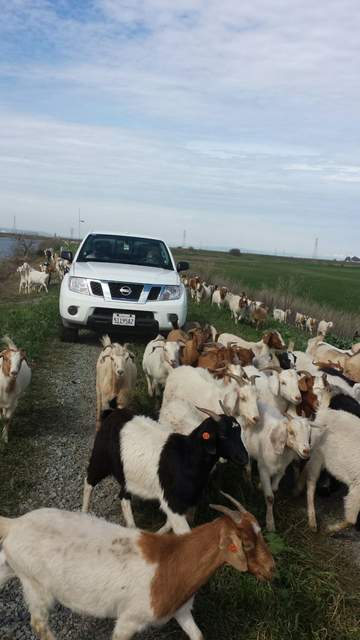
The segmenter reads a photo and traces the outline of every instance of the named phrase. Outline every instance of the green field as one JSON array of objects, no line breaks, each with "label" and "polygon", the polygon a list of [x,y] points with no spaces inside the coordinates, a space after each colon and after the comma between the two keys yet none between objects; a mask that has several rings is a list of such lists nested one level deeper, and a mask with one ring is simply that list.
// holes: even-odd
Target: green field
[{"label": "green field", "polygon": [[312,260],[250,254],[245,254],[235,257],[223,252],[176,250],[176,254],[179,258],[189,260],[192,272],[200,271],[203,275],[208,274],[210,279],[214,282],[222,277],[243,284],[245,288],[249,287],[255,290],[266,288],[273,289],[290,287],[294,295],[338,310],[358,313],[360,308],[360,266],[346,264],[334,261]]}]

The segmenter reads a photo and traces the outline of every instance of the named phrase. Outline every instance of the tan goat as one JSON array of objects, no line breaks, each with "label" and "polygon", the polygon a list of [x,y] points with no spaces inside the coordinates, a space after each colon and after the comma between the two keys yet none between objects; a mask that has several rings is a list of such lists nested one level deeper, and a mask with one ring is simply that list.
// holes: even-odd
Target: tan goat
[{"label": "tan goat", "polygon": [[134,391],[137,375],[137,371],[134,354],[128,350],[128,344],[112,343],[109,335],[102,336],[101,342],[103,349],[99,356],[96,367],[96,397],[97,401],[96,414],[96,430],[99,431],[101,424],[101,412],[109,408],[109,403],[116,398],[116,407],[123,408],[129,405]]}]

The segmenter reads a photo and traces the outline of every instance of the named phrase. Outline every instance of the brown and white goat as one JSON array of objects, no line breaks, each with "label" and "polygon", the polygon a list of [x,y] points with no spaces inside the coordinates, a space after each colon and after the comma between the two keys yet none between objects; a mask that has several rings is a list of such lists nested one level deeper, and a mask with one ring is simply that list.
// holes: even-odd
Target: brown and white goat
[{"label": "brown and white goat", "polygon": [[124,527],[84,514],[68,512],[55,509],[40,509],[13,519],[0,517],[0,539],[4,543],[0,556],[0,586],[17,577],[25,588],[32,627],[39,640],[56,640],[48,624],[50,606],[55,600],[80,614],[102,618],[111,617],[116,620],[112,640],[129,640],[137,633],[152,625],[161,626],[174,617],[190,640],[201,640],[203,636],[192,615],[193,600],[197,592],[222,565],[226,564],[241,572],[248,572],[261,581],[272,579],[275,567],[274,560],[262,534],[256,518],[234,499],[224,494],[236,506],[235,510],[218,504],[211,507],[223,515],[182,535],[169,534],[161,535]]},{"label": "brown and white goat", "polygon": [[223,286],[221,287],[216,287],[212,295],[211,301],[212,303],[217,305],[219,309],[225,304],[227,295],[228,293],[228,288]]},{"label": "brown and white goat", "polygon": [[188,281],[188,285],[190,292],[191,299],[195,300],[197,290],[198,290],[202,282],[202,279],[198,276],[191,276]]},{"label": "brown and white goat", "polygon": [[2,437],[5,442],[8,442],[9,427],[20,397],[30,383],[31,379],[31,370],[27,360],[25,351],[17,348],[14,342],[6,335],[2,341],[6,344],[6,348],[0,352],[0,417],[4,423]]},{"label": "brown and white goat", "polygon": [[250,319],[252,323],[254,323],[257,329],[266,322],[268,315],[268,309],[265,307],[257,307],[259,308],[254,308],[250,309]]}]

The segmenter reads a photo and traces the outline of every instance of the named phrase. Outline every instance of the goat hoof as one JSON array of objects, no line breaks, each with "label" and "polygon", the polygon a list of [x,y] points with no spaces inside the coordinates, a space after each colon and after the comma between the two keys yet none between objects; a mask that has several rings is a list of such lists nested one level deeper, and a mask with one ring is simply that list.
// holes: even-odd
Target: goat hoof
[{"label": "goat hoof", "polygon": [[330,525],[329,524],[326,528],[326,533],[330,535],[333,535],[340,532],[345,530],[346,529],[352,525],[350,523],[340,522],[341,523],[337,523]]}]

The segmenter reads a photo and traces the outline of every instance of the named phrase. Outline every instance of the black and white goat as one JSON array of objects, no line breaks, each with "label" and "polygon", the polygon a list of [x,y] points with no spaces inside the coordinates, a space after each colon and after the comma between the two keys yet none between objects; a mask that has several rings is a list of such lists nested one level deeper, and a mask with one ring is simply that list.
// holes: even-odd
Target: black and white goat
[{"label": "black and white goat", "polygon": [[220,415],[206,409],[202,409],[209,417],[188,435],[179,434],[145,416],[133,416],[128,409],[115,409],[117,410],[104,412],[101,429],[96,436],[84,486],[83,511],[88,511],[92,490],[104,478],[111,475],[115,477],[121,486],[120,498],[123,512],[127,526],[135,526],[130,500],[131,494],[146,499],[159,501],[161,510],[166,514],[167,520],[161,532],[171,529],[176,533],[184,533],[190,529],[185,516],[186,512],[197,504],[214,466],[220,457],[244,465],[248,463],[248,456],[241,439],[241,427],[234,418],[224,414]]}]

